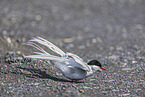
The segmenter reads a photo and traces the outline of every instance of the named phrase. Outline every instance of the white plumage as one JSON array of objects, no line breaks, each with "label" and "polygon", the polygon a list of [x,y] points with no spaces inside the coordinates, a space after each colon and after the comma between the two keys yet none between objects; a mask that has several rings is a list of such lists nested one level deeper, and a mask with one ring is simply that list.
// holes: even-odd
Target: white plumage
[{"label": "white plumage", "polygon": [[[88,65],[85,61],[84,63],[83,59],[76,55],[71,53],[66,52],[66,53],[64,52],[59,48],[50,42],[43,38],[37,36],[36,38],[32,38],[28,43],[24,43],[31,46],[32,46],[37,49],[39,50],[39,52],[35,52],[34,51],[35,55],[30,55],[25,57],[30,58],[31,58],[47,60],[51,60],[55,65],[61,72],[65,77],[73,80],[80,80],[91,75],[97,70],[101,71],[101,65],[100,67],[95,64],[90,64]],[[58,56],[52,55],[40,47],[38,44],[44,45],[45,46],[57,54],[61,56]]]}]

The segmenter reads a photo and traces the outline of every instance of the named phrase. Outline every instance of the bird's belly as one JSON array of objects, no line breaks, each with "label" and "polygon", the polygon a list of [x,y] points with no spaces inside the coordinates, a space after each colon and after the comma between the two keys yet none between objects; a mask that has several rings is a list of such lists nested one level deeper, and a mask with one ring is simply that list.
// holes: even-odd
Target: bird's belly
[{"label": "bird's belly", "polygon": [[84,79],[86,76],[86,72],[84,72],[84,71],[77,68],[68,68],[65,72],[65,76],[70,79],[77,80]]},{"label": "bird's belly", "polygon": [[60,70],[65,77],[73,80],[80,80],[85,78],[87,73],[86,72],[86,71],[80,68],[68,66],[63,63],[55,63],[57,68],[60,69]]}]

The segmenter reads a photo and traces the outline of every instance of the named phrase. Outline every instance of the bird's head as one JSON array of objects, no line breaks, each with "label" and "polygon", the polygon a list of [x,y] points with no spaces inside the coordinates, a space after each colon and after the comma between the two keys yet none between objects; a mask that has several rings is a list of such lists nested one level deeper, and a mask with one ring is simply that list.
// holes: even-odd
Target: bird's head
[{"label": "bird's head", "polygon": [[98,71],[106,70],[107,72],[107,69],[103,67],[102,66],[100,62],[96,60],[92,60],[86,64],[88,64],[88,65],[92,66],[94,70],[100,70]]}]

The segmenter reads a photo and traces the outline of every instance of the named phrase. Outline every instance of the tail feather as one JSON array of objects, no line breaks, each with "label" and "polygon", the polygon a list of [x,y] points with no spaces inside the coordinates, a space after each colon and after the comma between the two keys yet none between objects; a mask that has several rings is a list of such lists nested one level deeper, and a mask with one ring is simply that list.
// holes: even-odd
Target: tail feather
[{"label": "tail feather", "polygon": [[[35,44],[37,43],[41,44],[49,48],[49,49],[62,56],[66,55],[65,54],[63,51],[50,42],[40,37],[36,37],[38,38],[32,38],[28,43],[24,43],[24,44],[29,45],[39,50],[41,52],[33,52],[37,55],[33,55],[25,56],[27,58],[32,58],[39,59],[50,60],[60,62],[62,62],[66,60],[64,57],[55,56],[50,54],[47,52],[37,44]],[[37,42],[35,43],[33,42]]]},{"label": "tail feather", "polygon": [[37,49],[45,54],[51,55],[48,53],[38,45],[32,42],[27,42],[29,43],[25,43],[23,44],[29,45]]},{"label": "tail feather", "polygon": [[33,42],[31,41],[39,43],[49,48],[49,49],[62,56],[66,55],[65,54],[62,50],[50,42],[45,39],[42,38],[37,36],[37,38],[34,38],[29,41]]},{"label": "tail feather", "polygon": [[[46,54],[39,52],[33,52],[34,54],[41,55],[46,55]],[[50,55],[49,53],[48,55]]]},{"label": "tail feather", "polygon": [[44,55],[34,55],[24,56],[27,58],[33,58],[37,59],[50,60],[60,62],[62,62],[66,59],[62,57],[59,57],[51,55],[47,55],[43,54]]}]

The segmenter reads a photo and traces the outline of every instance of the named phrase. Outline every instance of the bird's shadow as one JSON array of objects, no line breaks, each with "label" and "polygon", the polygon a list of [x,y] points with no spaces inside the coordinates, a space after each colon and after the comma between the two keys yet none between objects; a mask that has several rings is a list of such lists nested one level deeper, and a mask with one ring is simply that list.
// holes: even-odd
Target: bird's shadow
[{"label": "bird's shadow", "polygon": [[[29,73],[30,74],[24,73],[20,72],[22,73],[18,73],[20,74],[30,78],[37,78],[46,79],[50,79],[56,81],[64,82],[77,83],[83,83],[83,81],[74,81],[60,78],[55,77],[50,75],[45,72],[47,71],[43,71],[39,69],[29,68],[20,67],[16,67],[16,68],[24,70],[31,72],[31,74]],[[16,72],[12,72],[12,73],[17,74]]]}]

